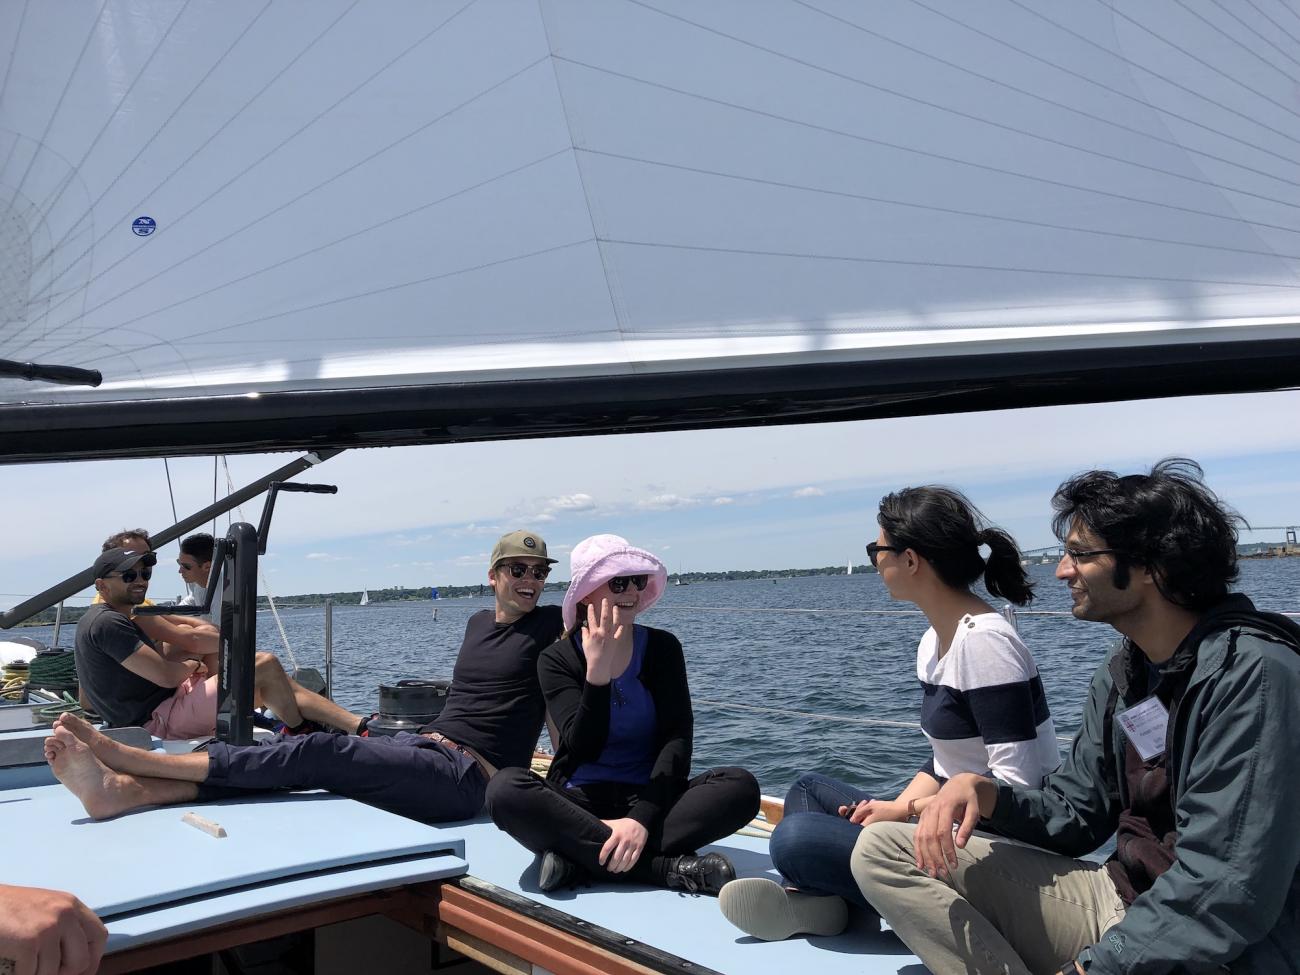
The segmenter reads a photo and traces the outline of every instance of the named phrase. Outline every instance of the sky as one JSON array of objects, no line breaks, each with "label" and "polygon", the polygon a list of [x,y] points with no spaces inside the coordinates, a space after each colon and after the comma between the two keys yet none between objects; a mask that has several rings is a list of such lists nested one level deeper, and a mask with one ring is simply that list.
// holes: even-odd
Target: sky
[{"label": "sky", "polygon": [[[1300,392],[1290,391],[811,425],[347,451],[298,479],[338,485],[338,495],[281,494],[270,535],[265,588],[275,595],[483,582],[489,553],[499,534],[522,526],[541,533],[560,562],[556,578],[568,578],[567,553],[578,540],[598,532],[614,532],[658,554],[673,572],[864,564],[864,544],[875,537],[876,504],[884,493],[910,484],[943,483],[965,490],[990,520],[1010,530],[1025,550],[1050,545],[1050,495],[1069,474],[1098,466],[1130,473],[1174,453],[1201,461],[1211,486],[1256,526],[1300,525]],[[213,458],[11,465],[0,468],[12,556],[0,562],[0,607],[8,607],[89,565],[108,533],[133,526],[158,531],[185,516],[212,502]],[[226,462],[236,488],[270,472],[294,454],[230,456]],[[167,599],[180,592],[175,543],[163,549],[150,595]],[[262,510],[260,498],[244,506],[245,519],[256,524]],[[1243,535],[1244,540],[1281,539],[1281,530]],[[218,464],[220,493],[226,491],[226,471]]]}]

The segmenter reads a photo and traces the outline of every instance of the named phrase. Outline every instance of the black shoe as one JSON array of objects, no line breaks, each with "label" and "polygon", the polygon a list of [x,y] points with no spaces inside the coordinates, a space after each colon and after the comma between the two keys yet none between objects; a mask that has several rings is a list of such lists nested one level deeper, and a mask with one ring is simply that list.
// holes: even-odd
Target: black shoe
[{"label": "black shoe", "polygon": [[735,879],[736,875],[733,865],[726,857],[718,853],[709,853],[702,856],[682,855],[671,861],[667,873],[667,888],[684,890],[690,893],[703,893],[716,896],[725,884]]},{"label": "black shoe", "polygon": [[580,871],[577,866],[557,853],[548,851],[542,855],[538,878],[538,888],[544,892],[549,892],[559,888],[571,886],[578,880]]}]

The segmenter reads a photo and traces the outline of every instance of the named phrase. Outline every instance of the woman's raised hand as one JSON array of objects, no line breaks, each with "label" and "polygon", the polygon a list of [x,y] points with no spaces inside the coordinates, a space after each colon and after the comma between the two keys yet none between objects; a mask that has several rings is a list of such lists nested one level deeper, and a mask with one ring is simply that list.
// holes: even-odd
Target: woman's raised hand
[{"label": "woman's raised hand", "polygon": [[630,817],[612,820],[601,820],[611,829],[611,834],[602,847],[597,861],[612,873],[622,873],[632,868],[638,861],[648,837],[648,832],[642,824]]},{"label": "woman's raised hand", "polygon": [[611,670],[613,643],[621,638],[624,632],[623,613],[606,598],[601,598],[599,611],[592,603],[587,604],[587,626],[583,638],[583,650],[587,663],[586,677],[588,683],[595,685],[607,684],[612,677]]}]

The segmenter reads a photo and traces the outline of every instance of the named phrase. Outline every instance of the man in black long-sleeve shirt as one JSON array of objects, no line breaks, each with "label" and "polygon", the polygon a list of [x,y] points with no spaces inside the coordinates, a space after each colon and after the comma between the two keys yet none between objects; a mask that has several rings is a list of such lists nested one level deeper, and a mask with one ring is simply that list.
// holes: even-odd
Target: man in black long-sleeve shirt
[{"label": "man in black long-sleeve shirt", "polygon": [[76,794],[92,817],[105,818],[147,805],[202,801],[267,790],[325,789],[426,823],[465,819],[479,812],[489,778],[498,768],[528,765],[543,723],[544,705],[535,667],[540,650],[559,637],[562,626],[560,606],[537,606],[551,563],[542,537],[520,530],[501,537],[493,552],[488,574],[496,606],[471,616],[453,674],[450,694],[442,713],[418,734],[401,733],[393,739],[316,733],[263,745],[231,746],[214,741],[205,754],[173,755],[121,746],[79,719],[63,716],[46,744],[46,756],[58,779]]}]

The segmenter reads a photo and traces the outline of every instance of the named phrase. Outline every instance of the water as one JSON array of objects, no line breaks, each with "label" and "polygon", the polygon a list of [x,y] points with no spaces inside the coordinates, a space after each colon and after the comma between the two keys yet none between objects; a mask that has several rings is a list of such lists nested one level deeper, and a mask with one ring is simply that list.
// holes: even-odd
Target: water
[{"label": "water", "polygon": [[[815,713],[841,719],[872,718],[916,722],[921,698],[915,676],[915,646],[927,626],[922,616],[898,613],[908,607],[890,600],[876,574],[775,580],[703,583],[671,588],[643,621],[676,633],[685,650],[696,715],[694,768],[741,764],[756,773],[766,794],[782,795],[800,771],[815,769],[851,781],[879,794],[896,794],[926,761],[929,751],[919,730],[725,709],[704,702],[713,701]],[[468,616],[491,605],[490,597],[438,600],[438,620],[432,620],[432,604],[415,602],[334,607],[334,696],[342,705],[361,714],[377,709],[377,685],[407,677],[450,676]],[[1075,621],[1072,617],[1020,615],[1020,631],[1036,657],[1059,735],[1073,735],[1092,672],[1116,638],[1108,626]],[[1241,587],[1262,609],[1300,611],[1300,559],[1243,561]],[[323,668],[324,609],[317,607],[280,612],[298,664]],[[1069,609],[1068,596],[1047,565],[1029,568],[1039,585],[1033,611]],[[276,651],[288,663],[271,613],[259,613],[259,647]],[[20,631],[48,642],[51,627]],[[543,602],[558,602],[558,594],[546,593]],[[863,610],[890,610],[890,615],[871,615]]]}]

